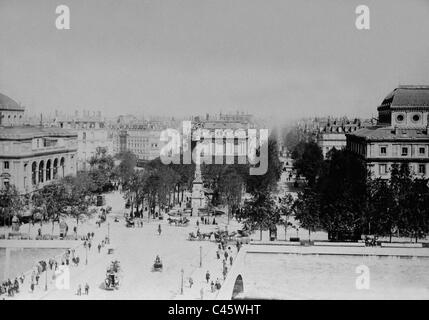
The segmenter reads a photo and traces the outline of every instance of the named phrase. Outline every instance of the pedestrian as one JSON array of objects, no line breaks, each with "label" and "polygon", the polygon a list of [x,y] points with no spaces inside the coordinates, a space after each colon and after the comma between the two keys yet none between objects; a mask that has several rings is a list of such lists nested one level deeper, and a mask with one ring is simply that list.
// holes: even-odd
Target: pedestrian
[{"label": "pedestrian", "polygon": [[212,294],[215,290],[215,286],[213,281],[212,280],[210,285],[211,289]]},{"label": "pedestrian", "polygon": [[88,295],[89,293],[89,285],[87,282],[85,285],[85,295]]},{"label": "pedestrian", "polygon": [[216,281],[215,286],[218,291],[221,287],[221,285],[219,280],[217,277]]},{"label": "pedestrian", "polygon": [[219,248],[216,252],[217,257],[218,261],[220,258],[220,252]]},{"label": "pedestrian", "polygon": [[161,226],[159,223],[158,228],[158,232],[160,236],[161,234]]},{"label": "pedestrian", "polygon": [[91,248],[91,241],[89,241],[88,246],[88,250],[92,249]]},{"label": "pedestrian", "polygon": [[225,259],[228,259],[228,253],[225,249],[224,254]]},{"label": "pedestrian", "polygon": [[232,255],[229,257],[230,261],[230,262],[231,267],[233,263],[233,259]]},{"label": "pedestrian", "polygon": [[209,282],[210,278],[210,274],[208,270],[207,270],[206,274],[206,278],[207,284]]},{"label": "pedestrian", "polygon": [[30,292],[33,293],[34,291],[34,282],[31,282],[30,288]]},{"label": "pedestrian", "polygon": [[193,281],[192,277],[189,277],[189,287],[192,288],[193,282]]},{"label": "pedestrian", "polygon": [[94,235],[95,235],[93,231],[91,234],[92,239],[93,237],[94,239]]},{"label": "pedestrian", "polygon": [[38,285],[38,282],[40,277],[38,273],[37,273],[35,277],[36,281],[36,285]]},{"label": "pedestrian", "polygon": [[196,223],[197,227],[199,227],[199,220],[197,220]]},{"label": "pedestrian", "polygon": [[80,283],[78,286],[77,293],[77,295],[80,296],[82,292],[82,288]]},{"label": "pedestrian", "polygon": [[98,253],[100,253],[101,248],[101,244],[98,244]]},{"label": "pedestrian", "polygon": [[213,225],[216,225],[216,221],[214,217],[213,220]]}]

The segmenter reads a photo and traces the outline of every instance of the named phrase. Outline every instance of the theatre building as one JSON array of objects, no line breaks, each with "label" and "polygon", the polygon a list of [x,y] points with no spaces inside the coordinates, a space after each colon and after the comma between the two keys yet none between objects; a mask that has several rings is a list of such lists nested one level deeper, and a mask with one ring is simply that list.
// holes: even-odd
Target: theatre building
[{"label": "theatre building", "polygon": [[[46,128],[39,126],[32,126],[26,125],[19,119],[23,119],[24,109],[17,103],[8,97],[0,94],[0,188],[14,184],[22,194],[34,191],[53,180],[69,175],[76,175],[77,134],[71,132],[65,129],[52,127]],[[7,118],[10,121],[2,121]]]},{"label": "theatre building", "polygon": [[418,177],[428,178],[429,161],[429,86],[399,86],[386,96],[378,108],[378,121],[377,126],[367,127],[346,135],[347,139],[347,148],[362,157],[366,162],[374,177],[389,178],[392,164],[397,163],[405,163],[409,164],[412,174]]}]

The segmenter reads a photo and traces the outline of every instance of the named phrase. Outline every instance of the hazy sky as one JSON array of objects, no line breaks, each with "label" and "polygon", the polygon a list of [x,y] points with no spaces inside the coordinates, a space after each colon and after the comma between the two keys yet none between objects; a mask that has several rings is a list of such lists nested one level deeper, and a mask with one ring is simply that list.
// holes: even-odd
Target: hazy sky
[{"label": "hazy sky", "polygon": [[[0,0],[0,92],[22,103],[31,111],[51,111],[55,109],[71,112],[76,109],[103,110],[108,115],[133,114],[186,115],[237,110],[280,118],[331,114],[369,117],[376,114],[376,107],[387,94],[399,84],[429,84],[429,0],[205,0],[36,0]],[[355,7],[360,4],[369,5],[371,30],[360,31],[355,28]],[[56,5],[67,4],[71,12],[71,30],[59,30],[55,29]]]}]

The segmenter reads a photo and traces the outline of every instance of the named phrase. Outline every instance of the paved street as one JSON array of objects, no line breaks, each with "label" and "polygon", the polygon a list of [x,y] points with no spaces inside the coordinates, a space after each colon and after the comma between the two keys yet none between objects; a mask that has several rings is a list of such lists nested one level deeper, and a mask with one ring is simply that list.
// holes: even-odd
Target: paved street
[{"label": "paved street", "polygon": [[[44,272],[34,293],[29,293],[29,276],[26,280],[20,293],[13,299],[201,299],[201,289],[203,289],[203,299],[210,299],[215,298],[217,292],[211,293],[210,288],[205,279],[205,274],[208,269],[212,280],[222,280],[222,260],[217,260],[216,255],[217,243],[210,241],[191,241],[187,240],[189,232],[196,231],[196,217],[191,217],[191,222],[187,227],[169,226],[166,220],[153,220],[148,223],[146,218],[143,227],[126,228],[123,216],[124,209],[122,196],[118,193],[106,195],[107,205],[113,206],[113,211],[109,214],[106,222],[99,229],[95,224],[95,217],[80,228],[87,230],[94,230],[95,234],[92,247],[88,255],[88,265],[85,265],[85,251],[82,245],[75,249],[81,260],[79,267],[70,266],[70,290],[60,290],[56,289],[51,275],[52,271],[48,271],[48,291],[44,292],[45,276]],[[122,284],[118,290],[110,291],[105,290],[103,286],[106,269],[112,259],[119,259],[123,272]],[[115,249],[115,254],[107,255],[107,247],[102,248],[101,253],[97,253],[97,245],[107,234],[107,224],[110,225],[111,246]],[[164,267],[160,273],[151,271],[156,254],[161,257]],[[90,285],[90,295],[77,296],[76,293],[79,283],[84,287],[85,283]],[[215,231],[216,226],[200,224],[201,232]],[[184,293],[180,295],[182,268],[184,272]],[[199,267],[200,261],[200,245],[202,249],[202,268]],[[193,278],[194,285],[189,289],[189,277]],[[157,231],[159,223],[163,231],[160,236]],[[119,216],[119,222],[114,222],[114,216]],[[229,228],[234,227],[232,221]],[[232,248],[235,256],[236,249]],[[221,223],[220,228],[224,228]]]}]

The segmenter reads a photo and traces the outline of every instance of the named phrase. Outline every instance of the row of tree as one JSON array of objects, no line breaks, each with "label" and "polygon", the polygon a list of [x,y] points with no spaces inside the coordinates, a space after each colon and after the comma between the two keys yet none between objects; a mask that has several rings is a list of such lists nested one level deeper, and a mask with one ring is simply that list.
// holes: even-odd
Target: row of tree
[{"label": "row of tree", "polygon": [[54,223],[59,221],[61,217],[66,216],[75,218],[77,223],[84,217],[90,214],[88,210],[90,205],[95,204],[96,196],[112,188],[112,181],[115,180],[119,173],[118,169],[114,165],[114,158],[106,153],[105,149],[100,148],[94,156],[89,160],[90,170],[78,172],[76,176],[68,176],[45,185],[26,195],[20,195],[15,186],[10,185],[0,190],[0,219],[4,225],[10,225],[13,215],[22,213],[26,211],[30,210],[31,216],[28,220],[39,221],[51,221],[54,229]]},{"label": "row of tree", "polygon": [[364,161],[348,150],[332,150],[324,161],[320,148],[313,142],[306,143],[302,142],[297,145],[294,151],[295,167],[298,173],[305,177],[306,183],[297,200],[290,204],[288,212],[293,213],[302,226],[310,231],[321,230],[327,231],[331,239],[359,239],[362,234],[368,234],[393,237],[392,235],[413,237],[416,241],[429,233],[429,191],[428,180],[417,177],[412,174],[408,163],[393,164],[390,173],[389,179],[373,178]]}]

